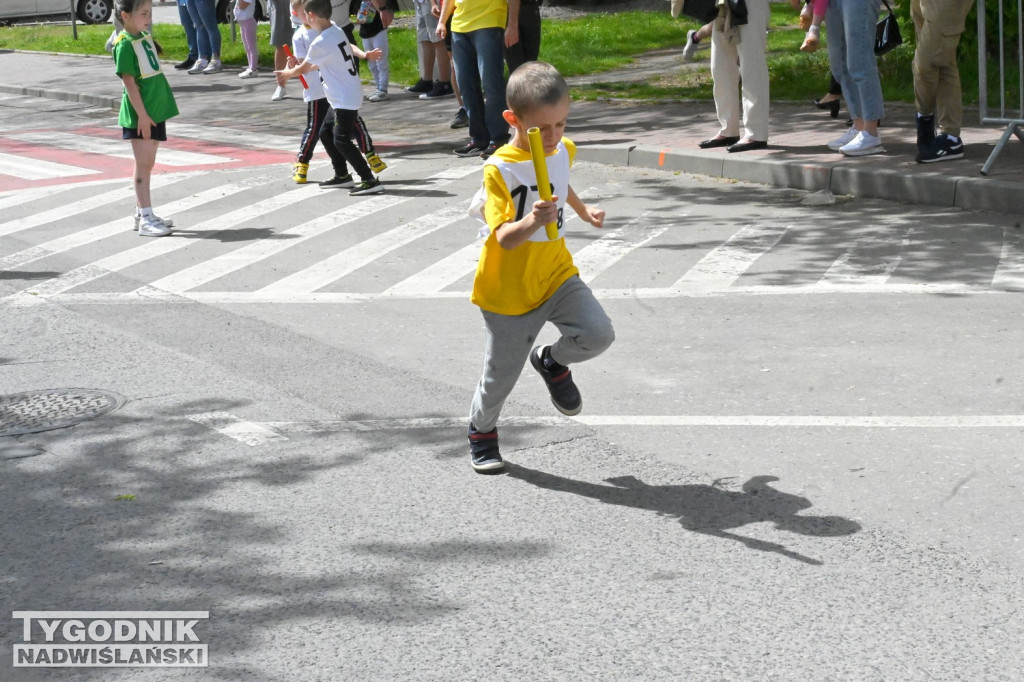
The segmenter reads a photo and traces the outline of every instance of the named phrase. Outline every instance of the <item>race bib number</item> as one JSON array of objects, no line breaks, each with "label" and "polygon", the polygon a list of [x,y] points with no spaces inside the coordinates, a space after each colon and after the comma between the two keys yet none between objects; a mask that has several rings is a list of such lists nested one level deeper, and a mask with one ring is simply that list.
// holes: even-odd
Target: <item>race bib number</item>
[{"label": "race bib number", "polygon": [[160,73],[160,66],[157,57],[155,43],[151,35],[146,35],[132,43],[138,60],[140,71],[140,77],[144,79],[156,75]]}]

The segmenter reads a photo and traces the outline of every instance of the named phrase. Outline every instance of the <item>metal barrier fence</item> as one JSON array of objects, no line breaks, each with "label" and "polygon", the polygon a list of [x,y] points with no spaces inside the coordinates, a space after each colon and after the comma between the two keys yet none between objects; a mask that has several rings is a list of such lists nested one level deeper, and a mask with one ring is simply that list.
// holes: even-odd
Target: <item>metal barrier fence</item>
[{"label": "metal barrier fence", "polygon": [[1007,103],[1008,80],[1013,74],[1007,75],[1006,41],[1004,0],[997,0],[998,50],[998,77],[999,81],[998,104],[998,112],[989,113],[990,94],[988,86],[988,72],[987,25],[985,9],[985,0],[978,0],[977,10],[978,24],[978,70],[980,115],[982,124],[1006,124],[1007,128],[981,170],[982,175],[987,175],[997,157],[1009,140],[1011,133],[1024,143],[1024,69],[1024,14],[1022,10],[1023,0],[1016,0],[1017,40],[1017,111],[1012,110],[1012,103]]}]

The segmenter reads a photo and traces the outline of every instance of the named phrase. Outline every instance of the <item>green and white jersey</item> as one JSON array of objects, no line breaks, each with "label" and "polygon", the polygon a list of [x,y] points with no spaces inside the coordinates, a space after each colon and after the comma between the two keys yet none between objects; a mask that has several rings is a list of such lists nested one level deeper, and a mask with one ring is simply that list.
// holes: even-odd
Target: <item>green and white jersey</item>
[{"label": "green and white jersey", "polygon": [[[179,113],[169,83],[160,68],[155,43],[151,35],[147,31],[135,36],[123,30],[115,41],[113,48],[116,74],[120,77],[129,75],[134,78],[139,88],[143,105],[155,123],[166,121]],[[126,128],[136,128],[138,124],[138,116],[125,91],[123,95],[119,115],[119,125]]]}]

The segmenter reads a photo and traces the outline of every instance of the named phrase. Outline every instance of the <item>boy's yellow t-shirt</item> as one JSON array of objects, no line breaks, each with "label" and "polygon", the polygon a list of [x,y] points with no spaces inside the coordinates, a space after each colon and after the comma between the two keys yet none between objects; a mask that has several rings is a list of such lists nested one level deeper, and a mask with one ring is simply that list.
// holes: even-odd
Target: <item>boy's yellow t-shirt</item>
[{"label": "boy's yellow t-shirt", "polygon": [[455,32],[464,33],[487,28],[499,28],[503,29],[506,27],[508,11],[507,0],[457,0],[452,21],[451,31]]},{"label": "boy's yellow t-shirt", "polygon": [[579,273],[566,246],[563,234],[564,210],[569,187],[569,170],[575,155],[575,145],[564,136],[555,151],[547,157],[548,172],[553,194],[558,197],[558,238],[549,240],[543,227],[537,230],[528,241],[511,250],[505,249],[498,244],[494,229],[505,223],[521,219],[540,198],[536,186],[536,177],[530,153],[510,145],[501,146],[484,165],[483,185],[474,198],[469,212],[486,223],[480,234],[487,237],[479,258],[471,299],[473,303],[488,311],[505,315],[520,315],[541,306],[567,279]]}]

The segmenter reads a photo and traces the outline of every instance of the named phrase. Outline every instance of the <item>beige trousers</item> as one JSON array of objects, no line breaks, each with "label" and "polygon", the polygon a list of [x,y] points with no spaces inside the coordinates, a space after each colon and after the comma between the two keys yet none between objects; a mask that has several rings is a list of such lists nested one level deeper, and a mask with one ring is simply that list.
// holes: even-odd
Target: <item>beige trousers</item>
[{"label": "beige trousers", "polygon": [[917,111],[924,116],[935,114],[937,131],[959,137],[961,132],[963,117],[962,93],[956,54],[960,36],[965,29],[965,19],[975,0],[911,0],[911,16],[914,22],[917,45],[912,63]]},{"label": "beige trousers", "polygon": [[[748,22],[736,28],[739,34],[739,44],[729,41],[716,22],[712,34],[711,67],[715,105],[721,128],[718,134],[722,136],[748,138],[760,141],[768,141],[769,115],[769,75],[766,57],[767,28],[770,15],[768,0],[747,0]],[[740,130],[741,111],[743,127],[742,134]],[[741,104],[741,85],[742,89],[742,109]]]}]

